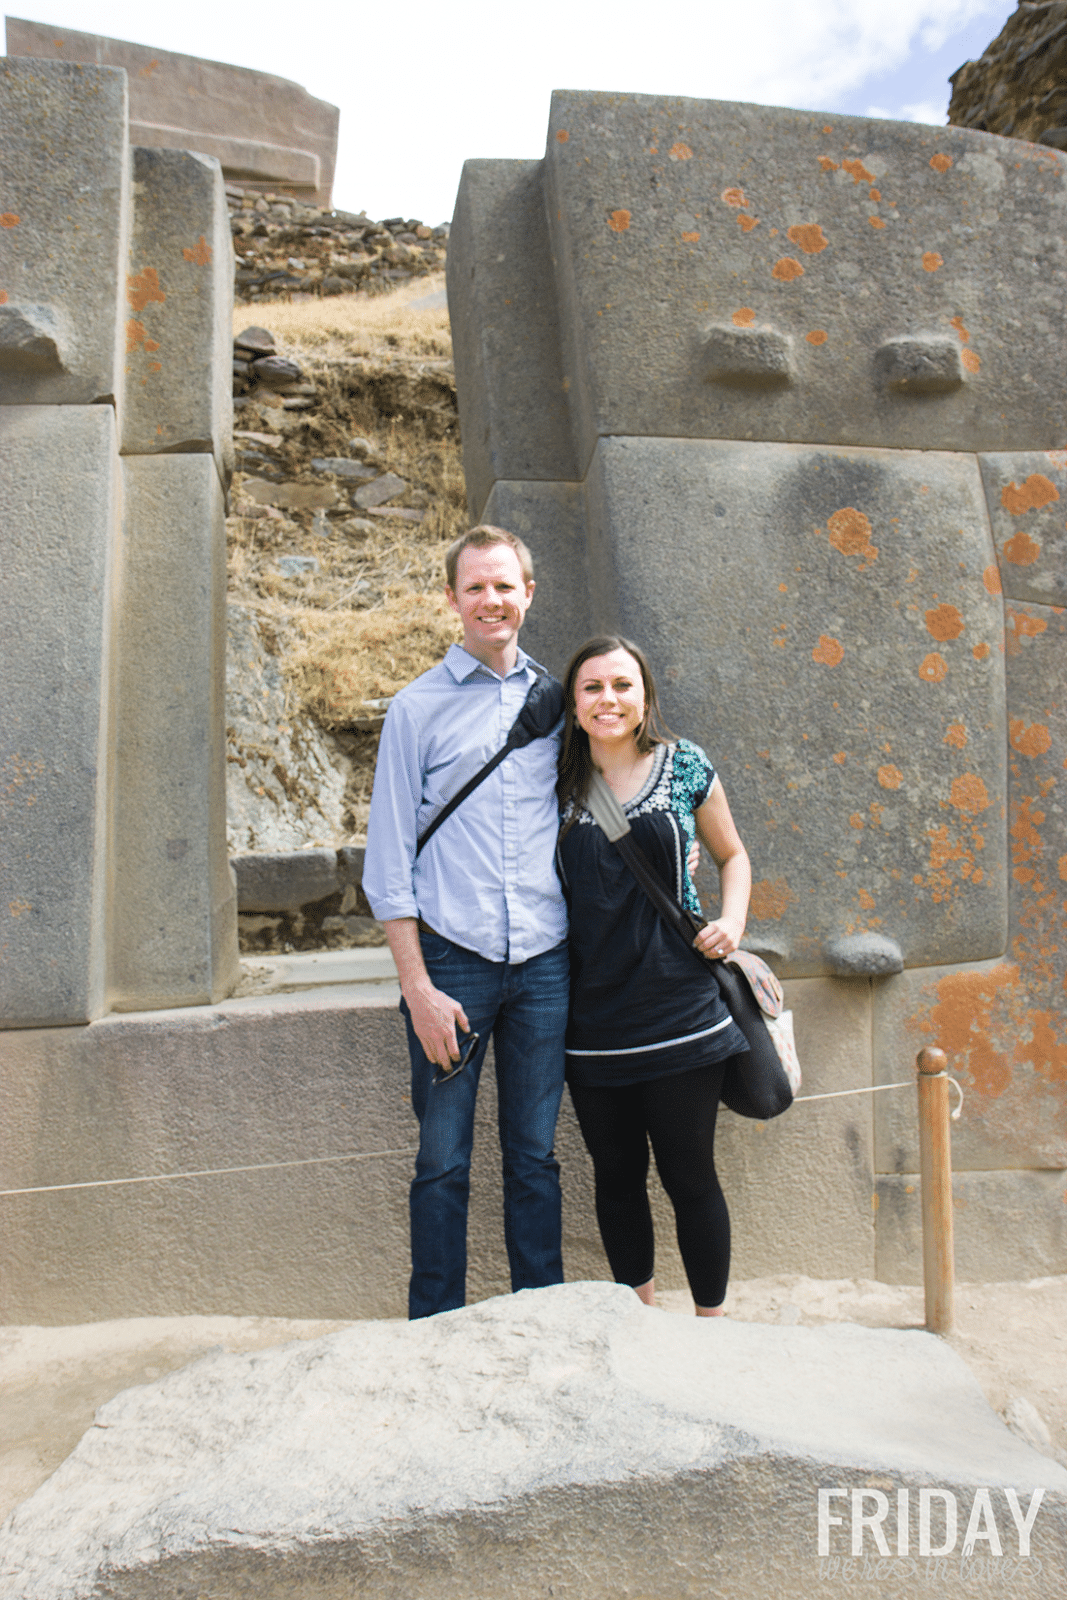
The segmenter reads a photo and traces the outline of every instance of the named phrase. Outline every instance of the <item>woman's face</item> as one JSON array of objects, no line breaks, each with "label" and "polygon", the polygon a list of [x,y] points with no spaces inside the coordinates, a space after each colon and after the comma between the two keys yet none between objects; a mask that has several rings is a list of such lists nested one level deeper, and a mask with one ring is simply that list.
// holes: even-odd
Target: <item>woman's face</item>
[{"label": "woman's face", "polygon": [[579,667],[574,684],[576,720],[592,740],[604,743],[622,742],[633,738],[645,715],[645,692],[639,664],[626,650],[617,649],[604,655],[591,657]]}]

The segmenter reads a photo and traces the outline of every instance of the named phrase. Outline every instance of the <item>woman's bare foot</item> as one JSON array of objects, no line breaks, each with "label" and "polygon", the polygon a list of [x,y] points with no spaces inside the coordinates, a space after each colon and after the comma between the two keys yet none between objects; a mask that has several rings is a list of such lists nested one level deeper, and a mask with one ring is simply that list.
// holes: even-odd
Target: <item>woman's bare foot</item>
[{"label": "woman's bare foot", "polygon": [[655,1290],[654,1277],[642,1285],[634,1286],[634,1291],[646,1306],[655,1307]]}]

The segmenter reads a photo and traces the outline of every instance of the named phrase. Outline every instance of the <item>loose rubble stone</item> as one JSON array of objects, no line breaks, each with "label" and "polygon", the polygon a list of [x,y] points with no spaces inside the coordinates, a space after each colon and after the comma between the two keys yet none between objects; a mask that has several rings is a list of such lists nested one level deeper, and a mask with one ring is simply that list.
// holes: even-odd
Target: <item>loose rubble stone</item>
[{"label": "loose rubble stone", "polygon": [[355,491],[353,498],[356,505],[365,510],[381,506],[405,493],[410,485],[397,475],[390,472],[378,477],[374,481]]},{"label": "loose rubble stone", "polygon": [[332,474],[342,478],[364,480],[370,479],[377,476],[376,470],[365,465],[361,462],[340,458],[315,458],[310,462],[311,470],[317,473]]},{"label": "loose rubble stone", "polygon": [[[814,1580],[819,1489],[838,1488],[826,1539],[839,1559],[852,1549],[848,1491],[882,1481],[909,1487],[909,1528],[917,1545],[920,1487],[934,1482],[962,1504],[955,1545],[979,1490],[1014,1555],[1017,1529],[1002,1485],[1011,1484],[1025,1510],[1037,1498],[1026,1567],[1028,1593],[1054,1600],[1066,1580],[1067,1471],[1012,1434],[992,1411],[962,1359],[931,1335],[853,1326],[788,1327],[671,1317],[642,1306],[626,1287],[578,1282],[502,1297],[417,1323],[363,1323],[308,1341],[252,1353],[217,1352],[106,1403],[71,1457],[8,1521],[3,1600],[66,1600],[106,1590],[124,1600],[169,1600],[189,1592],[311,1593],[332,1600],[366,1592],[390,1600],[416,1594],[510,1600],[549,1590],[572,1600],[615,1600],[621,1588],[658,1600],[717,1591],[773,1600]],[[847,1588],[865,1600],[885,1595],[887,1579],[868,1533],[869,1578],[858,1560]],[[966,1586],[988,1596],[1001,1591],[996,1579]]]},{"label": "loose rubble stone", "polygon": [[253,352],[259,355],[274,355],[276,347],[275,338],[267,329],[253,326],[242,331],[234,340],[234,346],[242,350]]},{"label": "loose rubble stone", "polygon": [[276,564],[279,570],[285,575],[291,577],[306,576],[317,572],[321,569],[318,559],[312,556],[290,555],[279,557]]},{"label": "loose rubble stone", "polygon": [[244,493],[254,502],[262,505],[295,509],[330,508],[341,503],[337,489],[331,484],[272,483],[256,478],[247,478],[242,487]]},{"label": "loose rubble stone", "polygon": [[303,369],[296,362],[284,357],[273,355],[252,361],[253,376],[261,383],[271,388],[281,388],[300,381],[303,376]]}]

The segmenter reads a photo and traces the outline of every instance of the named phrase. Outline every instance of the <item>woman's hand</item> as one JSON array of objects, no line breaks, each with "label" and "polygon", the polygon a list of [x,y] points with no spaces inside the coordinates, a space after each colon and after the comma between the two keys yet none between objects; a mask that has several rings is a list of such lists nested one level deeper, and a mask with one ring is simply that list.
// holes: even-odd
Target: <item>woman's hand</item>
[{"label": "woman's hand", "polygon": [[695,939],[694,946],[701,954],[710,959],[724,958],[735,952],[739,947],[744,928],[744,924],[728,917],[723,917],[709,923]]}]

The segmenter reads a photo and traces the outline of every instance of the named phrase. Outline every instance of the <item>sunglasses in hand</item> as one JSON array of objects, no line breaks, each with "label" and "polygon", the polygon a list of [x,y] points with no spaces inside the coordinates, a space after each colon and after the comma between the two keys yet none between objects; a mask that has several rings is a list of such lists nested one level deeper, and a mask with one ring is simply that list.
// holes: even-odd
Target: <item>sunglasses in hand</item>
[{"label": "sunglasses in hand", "polygon": [[476,1032],[472,1032],[460,1041],[460,1056],[457,1062],[449,1064],[447,1069],[439,1068],[432,1080],[432,1086],[439,1085],[457,1077],[472,1059],[480,1042],[480,1035]]}]

